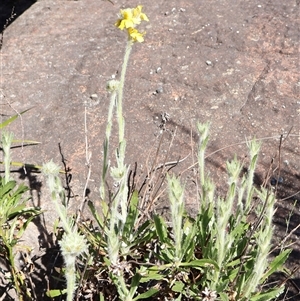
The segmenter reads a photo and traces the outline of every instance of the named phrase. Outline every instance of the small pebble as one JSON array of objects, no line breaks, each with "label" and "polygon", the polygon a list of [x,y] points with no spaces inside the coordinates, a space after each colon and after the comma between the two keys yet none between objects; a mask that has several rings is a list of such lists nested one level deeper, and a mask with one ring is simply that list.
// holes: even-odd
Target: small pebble
[{"label": "small pebble", "polygon": [[156,91],[156,93],[159,93],[157,94],[162,93],[163,93],[163,87],[161,86],[159,86]]},{"label": "small pebble", "polygon": [[180,8],[181,13],[182,12],[185,12],[187,10],[183,8]]},{"label": "small pebble", "polygon": [[210,66],[211,64],[212,66],[212,62],[208,60],[207,59],[206,64]]},{"label": "small pebble", "polygon": [[272,177],[270,181],[271,185],[274,186],[278,183],[278,184],[282,184],[284,180],[283,179],[282,177],[277,177],[279,178],[275,177]]},{"label": "small pebble", "polygon": [[160,73],[162,68],[160,67],[159,66],[156,70],[156,73]]},{"label": "small pebble", "polygon": [[97,100],[98,99],[98,95],[94,93],[95,94],[90,95],[90,98],[93,100]]}]

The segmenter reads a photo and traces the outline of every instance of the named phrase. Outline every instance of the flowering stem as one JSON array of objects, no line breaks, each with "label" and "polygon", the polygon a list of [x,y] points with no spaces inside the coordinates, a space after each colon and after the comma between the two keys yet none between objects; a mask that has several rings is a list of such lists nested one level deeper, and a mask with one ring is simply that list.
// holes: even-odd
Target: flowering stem
[{"label": "flowering stem", "polygon": [[[121,74],[121,76],[117,91],[117,109],[116,107],[119,132],[119,144],[117,152],[117,167],[112,169],[112,175],[113,179],[117,182],[119,186],[119,190],[117,194],[114,199],[111,209],[111,214],[109,235],[108,240],[108,247],[109,257],[112,263],[113,264],[117,264],[118,258],[119,257],[120,241],[119,236],[122,231],[127,218],[127,196],[128,192],[127,181],[127,174],[128,172],[124,162],[125,158],[125,153],[126,143],[124,135],[125,128],[125,124],[122,110],[122,106],[123,92],[125,80],[126,71],[131,50],[132,49],[133,41],[129,39],[127,43]],[[121,215],[118,211],[120,207],[121,211]],[[118,233],[116,233],[116,229],[118,229]]]},{"label": "flowering stem", "polygon": [[100,189],[100,196],[102,200],[105,200],[105,185],[106,177],[109,166],[109,146],[112,127],[113,110],[116,102],[117,97],[117,93],[116,90],[113,90],[111,95],[109,108],[108,115],[105,138],[103,146],[104,150],[103,158],[102,179]]},{"label": "flowering stem", "polygon": [[67,301],[72,301],[73,299],[74,293],[76,289],[76,267],[75,269],[76,256],[73,256],[71,261],[69,258],[69,262],[66,265],[65,275],[67,283]]},{"label": "flowering stem", "polygon": [[124,139],[124,133],[125,127],[122,109],[123,93],[126,71],[132,46],[134,42],[130,39],[128,39],[128,40],[124,57],[121,74],[119,88],[118,88],[117,109],[117,116],[119,124],[119,143],[121,143]]},{"label": "flowering stem", "polygon": [[13,139],[13,134],[8,132],[3,132],[2,135],[0,143],[3,153],[5,170],[5,183],[7,183],[11,180],[10,175],[10,165],[11,163],[10,150]]}]

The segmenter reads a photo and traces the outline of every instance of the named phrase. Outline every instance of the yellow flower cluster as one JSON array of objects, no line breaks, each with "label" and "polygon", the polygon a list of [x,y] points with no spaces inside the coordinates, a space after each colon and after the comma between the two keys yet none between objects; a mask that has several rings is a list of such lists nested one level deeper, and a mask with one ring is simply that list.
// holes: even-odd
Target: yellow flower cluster
[{"label": "yellow flower cluster", "polygon": [[135,8],[129,8],[122,10],[120,10],[120,14],[121,18],[115,23],[115,26],[122,30],[126,29],[128,33],[130,39],[135,42],[143,42],[144,40],[143,36],[145,35],[145,31],[144,33],[139,32],[135,27],[141,23],[141,21],[149,21],[148,16],[147,18],[146,14],[142,13],[142,7],[143,6],[139,5]]}]

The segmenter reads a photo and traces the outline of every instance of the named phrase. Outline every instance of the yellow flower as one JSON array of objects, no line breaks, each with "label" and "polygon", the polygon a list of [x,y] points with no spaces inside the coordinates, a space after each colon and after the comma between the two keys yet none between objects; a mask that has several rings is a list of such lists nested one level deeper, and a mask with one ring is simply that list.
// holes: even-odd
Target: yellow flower
[{"label": "yellow flower", "polygon": [[142,7],[143,6],[139,5],[134,9],[133,10],[133,17],[136,23],[134,24],[140,24],[142,20],[145,21],[149,21],[149,20],[146,14],[142,13],[141,10],[142,12]]},{"label": "yellow flower", "polygon": [[145,33],[142,33],[137,30],[138,29],[132,28],[128,28],[128,33],[130,38],[135,42],[140,42],[140,43],[144,41],[143,35],[144,37]]},{"label": "yellow flower", "polygon": [[143,6],[139,5],[135,8],[129,8],[122,10],[120,10],[121,17],[115,24],[115,26],[122,30],[125,28],[127,29],[129,28],[133,28],[137,25],[141,23],[142,20],[147,21],[149,21],[148,16],[147,18],[146,14],[142,13],[142,7]]},{"label": "yellow flower", "polygon": [[133,18],[132,13],[132,9],[124,9],[126,10],[121,10],[122,19],[117,20],[117,23],[116,21],[115,26],[122,30],[125,28],[128,28],[134,26]]}]

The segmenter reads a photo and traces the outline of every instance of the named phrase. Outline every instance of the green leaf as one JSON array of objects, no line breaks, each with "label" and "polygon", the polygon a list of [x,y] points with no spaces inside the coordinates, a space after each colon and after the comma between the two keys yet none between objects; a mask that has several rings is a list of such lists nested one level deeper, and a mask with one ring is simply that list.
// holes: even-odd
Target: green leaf
[{"label": "green leaf", "polygon": [[261,280],[261,283],[263,283],[268,277],[282,268],[285,262],[288,258],[292,250],[291,249],[287,249],[283,251],[277,256],[275,258],[269,265],[269,269],[268,270],[263,276]]},{"label": "green leaf", "polygon": [[283,287],[272,289],[266,292],[260,293],[250,298],[250,301],[268,301],[275,300],[278,296],[282,294],[284,290],[284,285]]},{"label": "green leaf", "polygon": [[219,296],[222,301],[229,301],[229,299],[226,293],[221,292],[220,294],[219,292]]},{"label": "green leaf", "polygon": [[[146,235],[150,232],[155,232],[151,229],[148,229],[151,224],[151,221],[150,220],[146,220],[142,225],[140,225],[136,231],[136,237],[138,237],[144,232],[144,235],[142,236],[148,236]],[[147,240],[147,242],[151,241],[149,240],[151,239]],[[146,228],[147,230],[147,232],[146,230],[145,232]]]},{"label": "green leaf", "polygon": [[[37,144],[41,144],[41,142],[33,140],[17,140],[15,139],[11,142],[14,143],[19,143],[24,146],[27,145]],[[17,166],[18,163],[19,162],[15,162]],[[25,165],[22,163],[21,163],[21,164]],[[34,166],[33,164],[32,166]],[[29,165],[30,167],[30,164]]]},{"label": "green leaf", "polygon": [[167,248],[166,245],[163,245],[164,248],[162,248],[158,251],[160,252],[154,252],[155,256],[160,260],[163,262],[171,264],[173,267],[174,261],[174,254],[175,250],[170,248]]},{"label": "green leaf", "polygon": [[0,129],[1,129],[7,126],[12,122],[19,116],[17,114],[13,116],[6,120],[0,124]]},{"label": "green leaf", "polygon": [[199,229],[197,235],[197,243],[201,248],[201,249],[205,250],[206,245],[210,238],[211,232],[210,225],[212,217],[212,213],[211,208],[207,208],[207,209],[202,208],[200,213],[197,215],[197,219],[196,222],[198,227],[197,228]]},{"label": "green leaf", "polygon": [[[34,218],[40,214],[41,214],[41,211],[32,207],[31,208],[27,208],[26,213],[31,215],[28,218],[27,216],[26,221],[18,231],[17,233],[14,233],[14,237],[17,239],[20,239],[22,236],[24,232],[28,226],[32,221]],[[15,230],[16,227],[19,226],[18,223],[18,219],[15,219],[11,226],[11,230],[12,234],[14,229]]]},{"label": "green leaf", "polygon": [[132,297],[135,293],[139,285],[141,277],[141,275],[137,272],[133,277],[131,282],[130,289],[130,294]]},{"label": "green leaf", "polygon": [[247,274],[242,270],[239,276],[236,281],[236,285],[235,290],[237,294],[238,298],[241,295],[243,290],[244,290],[244,286],[246,282],[246,279],[248,279],[249,275],[245,275]]},{"label": "green leaf", "polygon": [[238,258],[234,260],[229,262],[226,264],[226,268],[230,268],[234,267],[238,265],[240,265],[241,260],[242,259]]},{"label": "green leaf", "polygon": [[216,270],[219,270],[219,268],[216,262],[216,261],[209,259],[198,259],[200,260],[195,260],[193,261],[180,263],[180,266],[185,267],[192,267],[196,268],[203,267],[214,266]]},{"label": "green leaf", "polygon": [[140,278],[140,283],[146,283],[153,280],[159,281],[163,279],[164,279],[165,276],[161,274],[158,273],[158,269],[154,270],[148,269],[147,272],[148,274],[147,275],[143,275],[141,279]]},{"label": "green leaf", "polygon": [[39,209],[31,207],[26,207],[26,203],[29,198],[23,198],[24,192],[28,191],[28,187],[21,184],[16,188],[16,181],[10,181],[4,184],[4,179],[0,177],[0,201],[1,199],[0,207],[0,211],[2,215],[1,217],[5,222],[14,218],[21,215],[28,215],[37,214],[40,212]]},{"label": "green leaf", "polygon": [[18,215],[21,215],[25,213],[27,208],[25,204],[22,204],[18,205],[14,207],[10,207],[7,212],[8,219],[10,219]]},{"label": "green leaf", "polygon": [[228,268],[228,269],[226,268],[228,272],[228,279],[231,281],[233,281],[236,277],[237,276],[239,271],[240,271],[240,268],[238,267],[234,269]]},{"label": "green leaf", "polygon": [[185,258],[187,262],[188,261],[194,256],[195,234],[196,235],[197,228],[197,224],[196,223],[192,223],[188,220],[186,220],[184,225],[184,232],[186,232],[185,229],[189,229],[188,235],[183,234],[182,249],[182,254],[183,254],[182,258]]},{"label": "green leaf", "polygon": [[135,233],[135,236],[134,240],[132,244],[135,246],[137,246],[144,243],[145,244],[153,240],[154,237],[156,237],[156,232],[154,228],[155,227],[151,227],[153,223],[149,220],[146,220],[143,224],[139,226]]},{"label": "green leaf", "polygon": [[1,179],[0,188],[1,188],[0,193],[0,197],[1,199],[7,194],[11,191],[13,190],[16,185],[16,182],[14,181],[10,181],[5,184],[5,182],[4,178],[0,178]]},{"label": "green leaf", "polygon": [[131,198],[129,207],[129,211],[127,217],[124,227],[123,235],[127,238],[129,238],[132,234],[136,225],[135,225],[138,215],[139,211],[138,210],[138,192],[136,191],[134,191]]},{"label": "green leaf", "polygon": [[53,298],[56,297],[63,295],[67,293],[67,290],[65,289],[63,290],[48,290],[46,293],[47,297]]},{"label": "green leaf", "polygon": [[[104,219],[100,217],[100,216],[92,201],[89,200],[88,203],[88,205],[90,209],[93,216],[97,222],[98,224],[101,228],[102,229],[104,229]],[[104,201],[103,203],[102,206],[103,204],[102,210],[106,212],[107,214],[106,209],[107,205]],[[104,216],[107,216],[105,213]]]},{"label": "green leaf", "polygon": [[139,300],[141,299],[145,299],[149,298],[158,292],[159,290],[154,288],[150,288],[148,291],[138,295],[138,296],[133,299],[133,301]]},{"label": "green leaf", "polygon": [[14,115],[8,119],[1,123],[0,124],[0,129],[1,129],[7,126],[17,118],[19,117],[19,115],[23,114],[31,109],[32,108],[28,109],[24,111],[19,114]]},{"label": "green leaf", "polygon": [[154,215],[154,221],[156,229],[156,231],[161,243],[169,243],[167,228],[167,227],[164,220],[161,216]]},{"label": "green leaf", "polygon": [[172,288],[171,287],[172,291],[176,292],[181,293],[182,293],[183,290],[185,286],[185,284],[180,281],[175,281],[175,282]]},{"label": "green leaf", "polygon": [[100,297],[99,301],[105,301],[104,296],[102,292],[100,292]]}]

